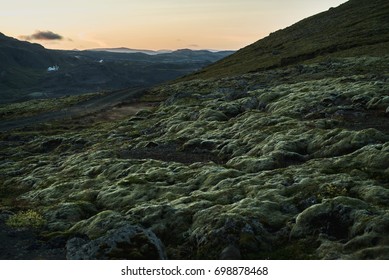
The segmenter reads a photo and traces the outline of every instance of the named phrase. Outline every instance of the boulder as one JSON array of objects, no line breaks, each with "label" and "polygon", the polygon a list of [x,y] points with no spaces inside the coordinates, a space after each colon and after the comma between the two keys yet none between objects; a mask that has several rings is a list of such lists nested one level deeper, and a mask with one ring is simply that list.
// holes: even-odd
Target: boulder
[{"label": "boulder", "polygon": [[133,225],[127,225],[110,231],[100,238],[93,240],[89,240],[77,237],[69,240],[66,246],[67,254],[66,256],[68,260],[93,260],[144,259],[167,259],[166,253],[162,243],[152,231]]},{"label": "boulder", "polygon": [[322,203],[311,206],[298,215],[296,219],[296,223],[292,229],[291,234],[292,237],[303,237],[315,235],[326,235],[331,239],[340,240],[349,238],[349,233],[351,228],[354,223],[354,219],[358,216],[358,212],[363,211],[368,208],[367,204],[360,200],[352,198],[339,196],[333,199],[324,200]]}]

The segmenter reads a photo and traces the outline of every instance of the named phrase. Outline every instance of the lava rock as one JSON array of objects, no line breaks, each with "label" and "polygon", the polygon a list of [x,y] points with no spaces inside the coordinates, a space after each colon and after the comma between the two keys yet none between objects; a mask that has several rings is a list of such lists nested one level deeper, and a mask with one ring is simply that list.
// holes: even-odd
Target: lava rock
[{"label": "lava rock", "polygon": [[167,259],[166,253],[163,244],[154,233],[150,230],[145,229],[138,226],[126,225],[126,226],[110,231],[106,235],[94,240],[89,240],[77,237],[69,240],[66,245],[67,253],[67,259],[72,260],[95,260],[99,259],[103,260],[114,259]]}]

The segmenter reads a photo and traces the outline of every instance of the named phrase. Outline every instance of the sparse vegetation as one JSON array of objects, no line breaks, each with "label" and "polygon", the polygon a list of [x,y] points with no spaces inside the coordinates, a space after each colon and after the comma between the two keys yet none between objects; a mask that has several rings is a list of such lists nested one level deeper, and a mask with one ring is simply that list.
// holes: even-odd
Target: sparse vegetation
[{"label": "sparse vegetation", "polygon": [[35,211],[31,210],[26,210],[28,211],[22,211],[16,214],[11,216],[6,222],[7,225],[11,227],[18,228],[38,228],[42,227],[46,224],[46,220],[42,217],[42,215]]},{"label": "sparse vegetation", "polygon": [[9,120],[27,117],[32,116],[43,113],[57,111],[62,109],[67,108],[78,103],[88,100],[95,97],[103,95],[103,93],[88,93],[90,94],[85,94],[73,96],[67,96],[59,98],[52,99],[38,99],[27,101],[0,105],[0,116],[2,120]]}]

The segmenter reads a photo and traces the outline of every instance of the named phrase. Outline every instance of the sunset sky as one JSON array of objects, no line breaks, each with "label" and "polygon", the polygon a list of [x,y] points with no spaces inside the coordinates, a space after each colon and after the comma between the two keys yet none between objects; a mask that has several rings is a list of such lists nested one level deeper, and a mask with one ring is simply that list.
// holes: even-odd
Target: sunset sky
[{"label": "sunset sky", "polygon": [[0,0],[0,31],[5,35],[42,44],[47,48],[58,49],[81,49],[105,47],[125,47],[141,49],[177,49],[181,48],[204,49],[225,49],[236,50],[256,41],[279,29],[284,28],[304,18],[340,5],[347,0],[92,0],[37,0],[31,1],[23,0]]}]

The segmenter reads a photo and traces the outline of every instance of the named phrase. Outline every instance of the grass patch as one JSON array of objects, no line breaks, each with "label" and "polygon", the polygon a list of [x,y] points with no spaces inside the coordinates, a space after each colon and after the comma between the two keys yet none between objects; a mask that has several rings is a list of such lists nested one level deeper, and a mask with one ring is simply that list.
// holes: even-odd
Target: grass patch
[{"label": "grass patch", "polygon": [[26,210],[28,211],[22,211],[10,217],[6,222],[7,225],[14,228],[39,228],[43,227],[46,223],[46,221],[43,217],[42,215],[35,211],[31,210]]},{"label": "grass patch", "polygon": [[0,118],[3,120],[10,120],[20,118],[28,117],[36,115],[43,113],[51,112],[59,110],[72,106],[90,99],[97,96],[101,95],[101,93],[90,93],[86,94],[73,96],[67,96],[59,98],[29,100],[29,101],[0,105]]}]

